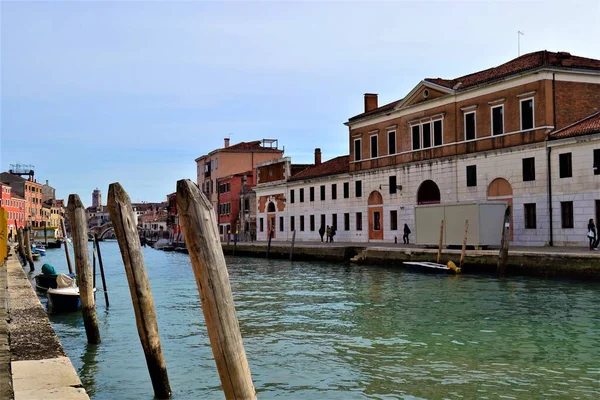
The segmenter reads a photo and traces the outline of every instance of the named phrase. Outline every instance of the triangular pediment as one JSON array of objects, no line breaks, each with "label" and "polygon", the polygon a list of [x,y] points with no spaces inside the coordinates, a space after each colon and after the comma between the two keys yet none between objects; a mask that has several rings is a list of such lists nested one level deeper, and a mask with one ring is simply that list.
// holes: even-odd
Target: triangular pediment
[{"label": "triangular pediment", "polygon": [[408,94],[395,108],[396,110],[420,103],[426,102],[446,95],[454,93],[454,91],[450,89],[439,86],[425,81],[422,81],[412,89]]}]

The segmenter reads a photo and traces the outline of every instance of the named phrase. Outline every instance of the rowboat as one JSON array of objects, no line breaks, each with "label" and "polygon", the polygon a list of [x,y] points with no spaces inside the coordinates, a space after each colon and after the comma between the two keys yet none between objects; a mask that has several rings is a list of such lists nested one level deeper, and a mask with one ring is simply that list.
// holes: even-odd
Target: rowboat
[{"label": "rowboat", "polygon": [[[53,313],[72,312],[77,311],[81,306],[81,302],[79,290],[79,287],[67,287],[65,288],[56,288],[48,289],[47,293],[48,301],[48,310]],[[94,293],[96,290],[94,287]]]}]

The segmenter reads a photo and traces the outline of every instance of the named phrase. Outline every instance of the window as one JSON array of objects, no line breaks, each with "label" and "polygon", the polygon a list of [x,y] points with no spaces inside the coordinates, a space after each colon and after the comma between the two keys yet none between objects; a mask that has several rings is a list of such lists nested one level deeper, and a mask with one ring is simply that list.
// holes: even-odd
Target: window
[{"label": "window", "polygon": [[360,161],[362,158],[362,151],[361,153],[362,148],[361,139],[355,139],[354,142],[354,149],[355,161]]},{"label": "window", "polygon": [[501,106],[496,106],[491,108],[491,119],[492,117],[491,125],[492,135],[500,135],[504,133],[504,105],[499,105]]},{"label": "window", "polygon": [[431,123],[426,123],[422,125],[422,145],[423,149],[431,147]]},{"label": "window", "polygon": [[293,188],[290,192],[290,202],[293,203],[295,202],[295,192]]},{"label": "window", "polygon": [[315,229],[315,217],[314,215],[310,215],[310,231],[314,231]]},{"label": "window", "polygon": [[314,200],[315,190],[314,192],[314,187],[310,187],[309,192],[309,201],[313,202]]},{"label": "window", "polygon": [[521,129],[522,130],[530,129],[534,128],[534,110],[533,106],[534,102],[533,98],[528,99],[520,100]]},{"label": "window", "polygon": [[350,214],[348,213],[344,213],[344,229],[345,231],[349,231],[350,229]]},{"label": "window", "polygon": [[523,168],[523,181],[534,181],[535,179],[535,158],[531,157],[532,158],[526,158],[522,160]]},{"label": "window", "polygon": [[388,154],[395,154],[396,152],[396,132],[395,130],[393,131],[388,131]]},{"label": "window", "polygon": [[433,122],[434,136],[434,146],[441,146],[443,143],[442,124],[442,120],[437,120]]},{"label": "window", "polygon": [[332,227],[334,227],[337,231],[337,214],[332,214]]},{"label": "window", "polygon": [[280,216],[279,219],[279,230],[282,231],[284,230],[284,217]]},{"label": "window", "polygon": [[561,214],[562,228],[565,229],[571,229],[574,227],[573,216],[573,203],[572,201],[569,201],[565,202],[561,202]]},{"label": "window", "polygon": [[362,197],[362,181],[356,181],[355,184],[355,196],[358,197]]},{"label": "window", "polygon": [[295,218],[294,216],[290,216],[290,231],[295,231]]},{"label": "window", "polygon": [[524,204],[524,207],[525,229],[536,229],[536,205],[535,203],[531,203],[529,204]]},{"label": "window", "polygon": [[337,184],[332,184],[331,187],[331,196],[332,200],[336,200],[337,198]]},{"label": "window", "polygon": [[465,140],[474,140],[476,137],[476,113],[474,112],[464,113],[464,124]]},{"label": "window", "polygon": [[305,229],[305,223],[304,225],[305,219],[303,215],[301,216],[300,217],[300,231],[304,231]]},{"label": "window", "polygon": [[349,198],[349,182],[345,182],[343,186],[344,196],[344,198]]},{"label": "window", "polygon": [[324,201],[325,199],[325,185],[321,185],[320,188],[320,197],[321,201]]},{"label": "window", "polygon": [[374,213],[373,211],[373,228],[376,232],[377,231],[381,230],[381,215],[379,211],[375,211]]},{"label": "window", "polygon": [[600,175],[600,149],[594,149],[594,160],[593,165],[594,175]]},{"label": "window", "polygon": [[420,149],[420,125],[415,125],[411,127],[412,131],[412,138],[413,150],[416,150]]},{"label": "window", "polygon": [[356,230],[358,231],[362,231],[362,214],[361,212],[357,212],[356,215]]},{"label": "window", "polygon": [[304,202],[304,188],[300,188],[300,202]]},{"label": "window", "polygon": [[259,222],[260,228],[260,232],[263,232],[264,230],[264,219],[262,218],[260,218]]},{"label": "window", "polygon": [[372,135],[370,138],[370,142],[371,158],[375,158],[378,157],[378,135]]},{"label": "window", "polygon": [[389,193],[391,194],[395,194],[397,191],[397,185],[396,176],[389,176]]},{"label": "window", "polygon": [[560,169],[559,174],[560,178],[568,178],[572,177],[572,154],[570,153],[562,153],[564,154],[559,154],[559,165]]},{"label": "window", "polygon": [[466,166],[466,169],[467,187],[473,187],[477,186],[476,175],[476,165]]}]

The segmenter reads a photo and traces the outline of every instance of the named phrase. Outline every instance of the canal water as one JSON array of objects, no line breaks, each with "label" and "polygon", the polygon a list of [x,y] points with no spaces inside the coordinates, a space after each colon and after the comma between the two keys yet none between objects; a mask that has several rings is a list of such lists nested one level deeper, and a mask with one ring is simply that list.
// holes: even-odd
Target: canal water
[{"label": "canal water", "polygon": [[[226,258],[247,356],[259,399],[519,399],[545,398],[600,399],[600,284],[524,278],[498,279],[492,276],[453,276],[424,274],[393,268],[242,258]],[[111,306],[107,310],[101,291],[96,296],[102,344],[88,347],[80,314],[53,315],[50,320],[92,399],[153,399],[153,393],[136,327],[128,286],[116,241],[101,242]],[[143,249],[156,307],[159,327],[174,399],[223,399],[188,255]],[[38,272],[43,262],[52,263],[60,273],[67,271],[63,250],[49,250],[47,256],[37,263]]]}]

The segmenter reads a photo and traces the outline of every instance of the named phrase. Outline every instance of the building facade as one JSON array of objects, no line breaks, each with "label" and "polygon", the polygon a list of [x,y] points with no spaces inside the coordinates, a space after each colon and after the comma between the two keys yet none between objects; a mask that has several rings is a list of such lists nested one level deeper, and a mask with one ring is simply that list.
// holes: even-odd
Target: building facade
[{"label": "building facade", "polygon": [[500,201],[512,206],[511,235],[513,241],[522,245],[586,245],[587,220],[599,218],[600,180],[597,173],[600,163],[600,147],[594,128],[600,106],[600,61],[561,53],[541,51],[522,56],[497,67],[452,79],[431,78],[421,81],[402,99],[378,107],[377,94],[365,94],[364,112],[347,120],[349,152],[347,172],[331,167],[326,174],[316,174],[314,169],[288,177],[271,186],[263,184],[259,171],[257,190],[258,237],[263,240],[274,225],[275,239],[288,240],[293,230],[304,240],[321,240],[315,233],[322,223],[337,226],[337,239],[361,242],[392,242],[401,236],[405,222],[416,235],[415,206],[442,203]]},{"label": "building facade", "polygon": [[25,199],[25,220],[27,225],[35,227],[43,226],[42,205],[42,200],[43,196],[42,191],[42,185],[36,182],[32,174],[28,180],[21,177],[22,176],[4,172],[0,174],[0,181],[4,182],[12,187],[12,192]]},{"label": "building facade", "polygon": [[[217,179],[218,187],[218,200],[217,204],[219,231],[222,240],[226,240],[228,234],[234,235],[242,233],[246,232],[245,219],[246,214],[250,212],[250,199],[246,198],[242,204],[241,197],[254,187],[254,175],[253,171],[245,171],[247,172],[232,175],[223,178]],[[242,239],[247,239],[245,234]]]},{"label": "building facade", "polygon": [[102,205],[102,197],[101,190],[97,188],[92,192],[92,207],[101,207]]},{"label": "building facade", "polygon": [[227,177],[253,170],[256,164],[266,161],[280,158],[283,154],[283,150],[277,148],[278,142],[274,139],[266,139],[249,142],[241,142],[230,146],[229,138],[225,138],[224,143],[224,147],[213,151],[196,159],[197,169],[197,184],[210,201],[214,209],[217,220],[219,220],[219,209],[218,204],[219,200],[218,185],[217,180]]},{"label": "building facade", "polygon": [[12,187],[5,183],[0,182],[0,207],[4,208],[7,212],[7,223],[8,231],[14,237],[18,228],[23,228],[25,225],[25,204],[24,200],[16,194],[12,194]]}]

